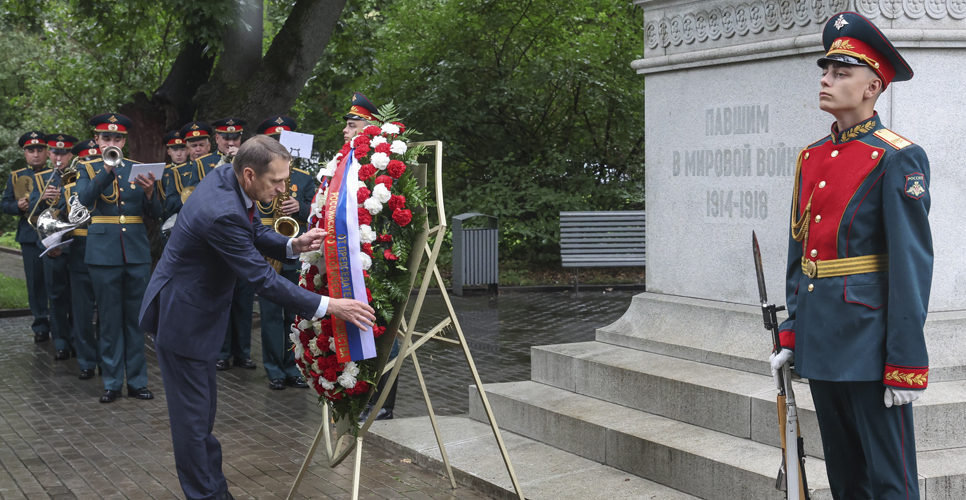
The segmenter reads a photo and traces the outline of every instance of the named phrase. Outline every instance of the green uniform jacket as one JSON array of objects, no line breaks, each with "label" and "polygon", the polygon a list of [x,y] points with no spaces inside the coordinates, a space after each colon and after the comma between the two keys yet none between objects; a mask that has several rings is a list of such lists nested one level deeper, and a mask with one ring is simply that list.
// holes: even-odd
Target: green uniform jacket
[{"label": "green uniform jacket", "polygon": [[123,224],[94,222],[94,218],[102,216],[139,216],[158,219],[163,211],[157,195],[148,200],[143,189],[129,178],[134,162],[125,158],[122,164],[109,173],[105,168],[102,159],[82,164],[77,185],[79,201],[91,211],[92,221],[88,229],[87,250],[84,262],[89,265],[151,264],[150,245],[144,223]]}]

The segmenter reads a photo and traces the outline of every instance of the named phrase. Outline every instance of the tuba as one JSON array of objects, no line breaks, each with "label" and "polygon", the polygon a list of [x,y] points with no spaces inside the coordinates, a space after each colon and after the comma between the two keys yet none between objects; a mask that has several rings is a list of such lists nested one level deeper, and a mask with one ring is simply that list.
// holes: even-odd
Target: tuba
[{"label": "tuba", "polygon": [[[272,203],[273,211],[273,223],[272,228],[278,233],[289,238],[294,238],[298,235],[300,228],[298,221],[293,218],[282,213],[282,204],[289,195],[291,187],[291,178],[289,177],[286,181],[284,192],[276,196]],[[282,262],[271,258],[266,258],[276,272],[280,272],[282,268]]]}]

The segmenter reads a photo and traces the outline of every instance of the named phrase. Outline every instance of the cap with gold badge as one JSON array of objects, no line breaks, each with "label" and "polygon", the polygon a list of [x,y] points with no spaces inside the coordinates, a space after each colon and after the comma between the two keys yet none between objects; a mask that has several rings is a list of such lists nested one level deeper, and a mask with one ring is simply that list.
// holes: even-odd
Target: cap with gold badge
[{"label": "cap with gold badge", "polygon": [[178,148],[179,147],[185,147],[185,142],[179,130],[172,131],[168,131],[163,138],[163,142],[165,146]]},{"label": "cap with gold badge", "polygon": [[212,122],[211,124],[214,128],[214,132],[228,139],[233,139],[239,137],[247,124],[247,121],[232,117],[228,117]]},{"label": "cap with gold badge", "polygon": [[906,81],[913,78],[913,70],[888,39],[873,23],[863,16],[854,12],[841,12],[830,17],[823,30],[823,44],[827,54],[817,61],[819,66],[824,68],[829,61],[858,66],[868,66],[883,80],[883,87],[887,87],[892,81]]},{"label": "cap with gold badge", "polygon": [[87,139],[89,140],[84,140],[77,143],[72,147],[71,152],[81,160],[93,156],[97,156],[101,154],[101,152],[98,145],[94,139]]},{"label": "cap with gold badge", "polygon": [[42,132],[34,130],[26,133],[21,136],[18,141],[19,148],[36,147],[46,147],[47,145],[45,140],[46,134]]},{"label": "cap with gold badge", "polygon": [[297,124],[295,120],[286,116],[276,115],[266,119],[256,128],[256,133],[273,136],[279,136],[282,131],[297,131]]},{"label": "cap with gold badge", "polygon": [[206,123],[198,121],[194,121],[185,125],[180,129],[180,133],[183,139],[190,142],[201,139],[208,138],[213,134],[213,129]]},{"label": "cap with gold badge", "polygon": [[49,134],[44,138],[50,151],[55,154],[65,154],[69,152],[78,141],[78,139],[72,136],[65,134]]},{"label": "cap with gold badge", "polygon": [[376,107],[366,96],[361,93],[356,92],[353,96],[349,112],[343,117],[346,120],[358,120],[375,121],[378,110]]},{"label": "cap with gold badge", "polygon": [[133,127],[133,122],[127,117],[121,114],[115,113],[106,113],[90,118],[89,124],[94,127],[95,134],[106,133],[127,134],[129,130]]}]

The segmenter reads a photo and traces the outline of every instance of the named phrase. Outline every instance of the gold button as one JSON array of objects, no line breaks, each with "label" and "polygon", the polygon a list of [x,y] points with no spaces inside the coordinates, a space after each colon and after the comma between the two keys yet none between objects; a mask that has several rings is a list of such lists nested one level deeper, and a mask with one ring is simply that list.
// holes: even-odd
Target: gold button
[{"label": "gold button", "polygon": [[[119,216],[119,222],[120,224],[124,224],[126,223],[126,219],[124,215],[120,215],[122,216]],[[813,249],[813,253],[815,252]],[[814,255],[813,256],[814,258]]]},{"label": "gold button", "polygon": [[814,286],[813,284],[809,284],[808,287],[808,291],[811,292],[814,290]]},{"label": "gold button", "polygon": [[832,157],[837,157],[839,153],[839,151],[838,150],[834,150],[831,154]]},{"label": "gold button", "polygon": [[871,155],[872,160],[877,158],[879,154],[878,151],[873,151]]},{"label": "gold button", "polygon": [[818,254],[818,252],[816,249],[812,249],[810,253],[811,257],[816,258]]},{"label": "gold button", "polygon": [[[820,222],[822,218],[821,215],[816,215],[815,218],[815,222],[818,223]],[[123,202],[122,203],[123,205]]]},{"label": "gold button", "polygon": [[121,228],[123,229],[121,230],[126,232],[126,228]]},{"label": "gold button", "polygon": [[121,200],[120,204],[123,205],[126,203],[122,201]]},{"label": "gold button", "polygon": [[818,186],[820,189],[825,187],[826,185],[826,181],[821,181]]},{"label": "gold button", "polygon": [[808,160],[807,159],[809,158],[809,154],[807,151],[804,156],[804,159]]},{"label": "gold button", "polygon": [[120,191],[123,192],[124,190],[124,188],[120,188]]}]

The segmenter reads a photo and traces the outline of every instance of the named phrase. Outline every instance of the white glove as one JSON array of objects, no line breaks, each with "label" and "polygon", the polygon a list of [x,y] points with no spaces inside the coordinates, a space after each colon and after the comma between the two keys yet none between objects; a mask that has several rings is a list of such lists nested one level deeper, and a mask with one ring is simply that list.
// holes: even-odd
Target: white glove
[{"label": "white glove", "polygon": [[886,386],[884,396],[884,403],[887,408],[891,408],[893,405],[898,406],[910,403],[918,399],[923,391],[919,390],[908,390],[896,389]]},{"label": "white glove", "polygon": [[782,368],[785,363],[794,363],[794,352],[791,350],[783,347],[779,353],[773,353],[769,356],[769,360],[771,368],[771,372],[776,385],[776,388],[781,389],[778,373]]}]

